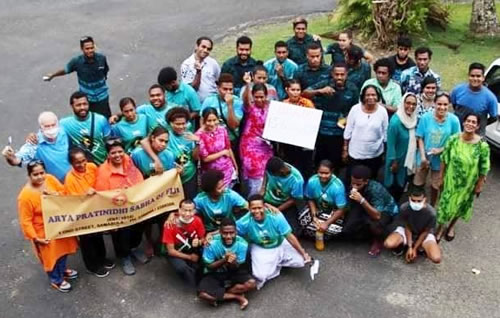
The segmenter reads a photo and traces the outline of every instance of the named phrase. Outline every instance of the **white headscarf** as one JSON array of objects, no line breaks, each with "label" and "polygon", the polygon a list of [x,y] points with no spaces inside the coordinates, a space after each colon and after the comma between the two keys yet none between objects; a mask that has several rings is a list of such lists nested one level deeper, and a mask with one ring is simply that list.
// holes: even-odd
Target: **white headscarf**
[{"label": "white headscarf", "polygon": [[407,128],[409,132],[409,139],[408,148],[405,160],[404,165],[408,170],[410,174],[414,174],[416,169],[415,160],[417,145],[415,133],[417,122],[417,115],[416,108],[410,117],[405,111],[404,106],[407,97],[412,96],[417,100],[416,94],[411,93],[407,93],[403,96],[401,104],[396,113],[404,127]]}]

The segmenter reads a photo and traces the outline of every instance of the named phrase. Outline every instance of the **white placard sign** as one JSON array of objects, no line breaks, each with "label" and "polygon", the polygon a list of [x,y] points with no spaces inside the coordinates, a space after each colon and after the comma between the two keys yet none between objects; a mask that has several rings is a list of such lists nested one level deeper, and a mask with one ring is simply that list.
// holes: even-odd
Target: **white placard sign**
[{"label": "white placard sign", "polygon": [[309,149],[314,149],[322,115],[322,111],[320,110],[275,101],[271,101],[265,124],[263,135],[265,139],[289,144]]}]

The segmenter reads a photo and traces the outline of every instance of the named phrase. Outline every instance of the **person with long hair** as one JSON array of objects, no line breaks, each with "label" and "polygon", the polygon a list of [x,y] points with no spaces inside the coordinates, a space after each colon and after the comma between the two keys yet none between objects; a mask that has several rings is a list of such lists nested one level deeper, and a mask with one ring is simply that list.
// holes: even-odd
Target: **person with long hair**
[{"label": "person with long hair", "polygon": [[480,126],[480,115],[473,113],[464,116],[464,131],[449,138],[441,155],[440,183],[443,184],[443,190],[440,198],[438,212],[438,230],[437,235],[438,241],[444,234],[446,240],[450,241],[454,239],[455,235],[454,226],[460,217],[467,222],[471,219],[473,212],[473,205],[474,197],[478,197],[482,191],[488,173],[490,169],[490,151],[488,143],[482,139],[478,133]]},{"label": "person with long hair", "polygon": [[43,194],[48,195],[53,195],[64,194],[64,186],[53,176],[45,172],[45,166],[43,162],[38,159],[27,164],[28,180],[21,191],[17,199],[18,203],[19,222],[25,238],[33,243],[34,250],[50,280],[51,286],[61,292],[69,292],[72,288],[67,279],[75,279],[78,275],[77,271],[67,268],[67,256],[76,252],[78,245],[76,238],[72,237],[57,239],[47,239],[44,227],[41,198]]}]

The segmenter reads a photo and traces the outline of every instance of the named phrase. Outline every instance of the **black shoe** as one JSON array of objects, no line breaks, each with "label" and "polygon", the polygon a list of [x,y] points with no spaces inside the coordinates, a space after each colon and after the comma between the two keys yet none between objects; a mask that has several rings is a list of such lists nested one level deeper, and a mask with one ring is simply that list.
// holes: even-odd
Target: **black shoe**
[{"label": "black shoe", "polygon": [[95,271],[93,271],[87,270],[88,273],[92,274],[97,277],[102,278],[106,277],[107,276],[110,274],[108,270],[104,268],[100,268]]},{"label": "black shoe", "polygon": [[113,269],[116,266],[114,262],[108,259],[105,259],[103,265],[104,269],[109,270]]},{"label": "black shoe", "polygon": [[392,254],[396,256],[402,256],[405,251],[405,246],[403,245],[401,245],[395,249],[392,250]]}]

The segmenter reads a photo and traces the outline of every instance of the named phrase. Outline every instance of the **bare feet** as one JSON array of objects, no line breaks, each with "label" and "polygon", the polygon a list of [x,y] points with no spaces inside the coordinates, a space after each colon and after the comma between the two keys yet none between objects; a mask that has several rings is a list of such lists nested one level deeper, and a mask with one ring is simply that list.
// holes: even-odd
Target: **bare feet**
[{"label": "bare feet", "polygon": [[239,297],[237,298],[240,304],[240,308],[241,310],[245,310],[247,307],[249,303],[249,302],[245,297],[244,295],[239,295],[241,296],[237,296]]}]

